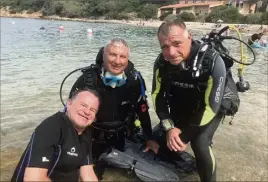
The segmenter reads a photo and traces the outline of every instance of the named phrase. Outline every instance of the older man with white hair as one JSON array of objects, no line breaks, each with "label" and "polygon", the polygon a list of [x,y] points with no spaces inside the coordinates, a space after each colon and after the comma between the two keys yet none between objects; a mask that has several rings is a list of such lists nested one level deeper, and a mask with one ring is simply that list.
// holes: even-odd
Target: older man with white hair
[{"label": "older man with white hair", "polygon": [[124,152],[125,142],[126,138],[133,138],[134,133],[133,132],[140,123],[144,136],[144,140],[140,140],[139,142],[145,142],[146,146],[144,151],[153,150],[156,154],[159,146],[152,138],[152,129],[150,116],[148,110],[149,109],[145,93],[146,88],[145,83],[140,73],[134,68],[134,64],[129,60],[130,50],[125,40],[116,38],[109,41],[106,46],[100,49],[96,59],[96,64],[91,65],[89,69],[83,71],[83,74],[78,79],[73,86],[70,93],[81,88],[88,88],[96,90],[100,93],[102,103],[101,103],[96,122],[93,123],[94,131],[94,141],[93,146],[94,150],[93,154],[96,159],[109,147],[114,147]]}]

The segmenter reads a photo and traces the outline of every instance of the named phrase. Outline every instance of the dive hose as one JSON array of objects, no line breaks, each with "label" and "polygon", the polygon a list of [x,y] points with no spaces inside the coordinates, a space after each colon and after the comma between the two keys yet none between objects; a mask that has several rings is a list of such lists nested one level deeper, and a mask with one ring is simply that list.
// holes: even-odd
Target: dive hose
[{"label": "dive hose", "polygon": [[[250,89],[250,85],[249,82],[245,81],[243,76],[244,66],[250,65],[254,63],[256,60],[256,56],[254,51],[249,44],[242,40],[241,35],[238,29],[234,26],[230,25],[231,26],[226,26],[220,30],[218,31],[220,32],[216,33],[211,32],[207,37],[201,39],[205,42],[209,43],[219,52],[221,56],[233,61],[234,62],[238,63],[238,70],[237,68],[239,80],[236,84],[237,88],[239,92],[244,92]],[[222,45],[222,41],[225,40],[229,40],[231,39],[236,40],[240,42],[240,61],[230,56],[227,49]],[[244,51],[244,46],[246,46],[251,53],[252,51],[253,56],[253,60],[251,62],[247,62],[248,58],[245,54]],[[238,37],[239,38],[232,36],[222,36],[222,32],[223,33],[228,30],[228,29],[233,30],[237,33]]]}]

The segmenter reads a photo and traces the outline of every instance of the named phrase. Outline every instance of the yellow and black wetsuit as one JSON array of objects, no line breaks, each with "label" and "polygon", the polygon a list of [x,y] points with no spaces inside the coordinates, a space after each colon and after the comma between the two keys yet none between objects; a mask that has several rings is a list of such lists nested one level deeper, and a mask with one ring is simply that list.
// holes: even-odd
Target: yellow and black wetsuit
[{"label": "yellow and black wetsuit", "polygon": [[[196,56],[201,45],[197,42],[193,41],[191,47],[190,57],[184,62],[185,66],[180,65],[175,66],[165,61],[162,54],[160,54],[155,62],[154,69],[154,75],[152,87],[152,96],[156,112],[160,120],[166,131],[174,126],[179,128],[183,131],[180,136],[183,142],[187,143],[190,141],[196,158],[197,166],[201,181],[206,181],[206,182],[215,180],[216,173],[215,168],[215,160],[210,146],[213,135],[219,124],[222,116],[219,112],[224,89],[226,74],[226,70],[224,62],[215,50],[209,48],[205,55],[202,65],[202,72],[200,76],[194,79],[192,69],[195,56]],[[163,123],[168,120],[170,125],[170,127]],[[162,147],[167,146],[164,143]]]}]

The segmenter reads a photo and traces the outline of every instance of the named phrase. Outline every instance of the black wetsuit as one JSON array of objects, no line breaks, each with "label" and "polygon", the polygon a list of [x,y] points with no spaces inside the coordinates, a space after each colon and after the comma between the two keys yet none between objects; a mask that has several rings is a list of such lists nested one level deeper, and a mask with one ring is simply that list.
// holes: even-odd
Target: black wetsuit
[{"label": "black wetsuit", "polygon": [[[190,141],[196,158],[197,166],[201,181],[212,181],[216,179],[216,171],[215,160],[211,148],[212,138],[214,133],[220,122],[222,115],[219,111],[224,89],[226,74],[226,70],[223,59],[213,50],[209,48],[205,55],[202,66],[202,72],[200,76],[195,79],[192,74],[193,61],[201,45],[193,40],[191,47],[190,57],[183,63],[186,63],[185,68],[178,66],[174,66],[164,60],[163,55],[160,54],[154,65],[154,75],[152,89],[152,95],[157,115],[161,121],[168,119],[172,120],[175,126],[181,129],[182,133],[180,136],[183,142],[187,143]],[[162,138],[162,147],[167,149],[166,145],[165,138]],[[166,155],[173,156],[168,154]]]},{"label": "black wetsuit", "polygon": [[36,128],[26,149],[23,154],[19,163],[12,177],[11,181],[23,181],[24,173],[26,167],[44,168],[48,170],[48,177],[53,181],[78,181],[79,177],[79,167],[86,165],[92,165],[92,133],[91,128],[87,128],[80,136],[74,128],[71,121],[65,113],[59,112],[46,119]]},{"label": "black wetsuit", "polygon": [[144,133],[147,140],[152,137],[151,119],[148,110],[149,109],[146,98],[145,91],[145,83],[140,73],[135,70],[133,63],[129,61],[127,68],[124,71],[127,77],[125,85],[113,88],[105,85],[101,79],[101,71],[103,48],[99,52],[96,61],[96,65],[84,71],[72,87],[71,92],[78,89],[87,88],[96,90],[100,93],[101,99],[101,103],[96,118],[98,119],[93,123],[94,127],[94,138],[93,147],[94,149],[93,158],[96,158],[108,148],[112,146],[120,150],[124,150],[125,140],[127,137],[127,130],[130,130],[134,128],[134,123],[135,119],[139,119]]}]

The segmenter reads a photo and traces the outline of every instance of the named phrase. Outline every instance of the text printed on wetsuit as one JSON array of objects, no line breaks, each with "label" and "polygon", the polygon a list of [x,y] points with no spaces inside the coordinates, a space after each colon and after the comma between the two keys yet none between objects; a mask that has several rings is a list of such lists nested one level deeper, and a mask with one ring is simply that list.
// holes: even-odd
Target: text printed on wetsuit
[{"label": "text printed on wetsuit", "polygon": [[218,103],[219,103],[220,99],[220,93],[223,81],[223,77],[220,77],[219,82],[219,84],[216,91],[215,102]]}]

